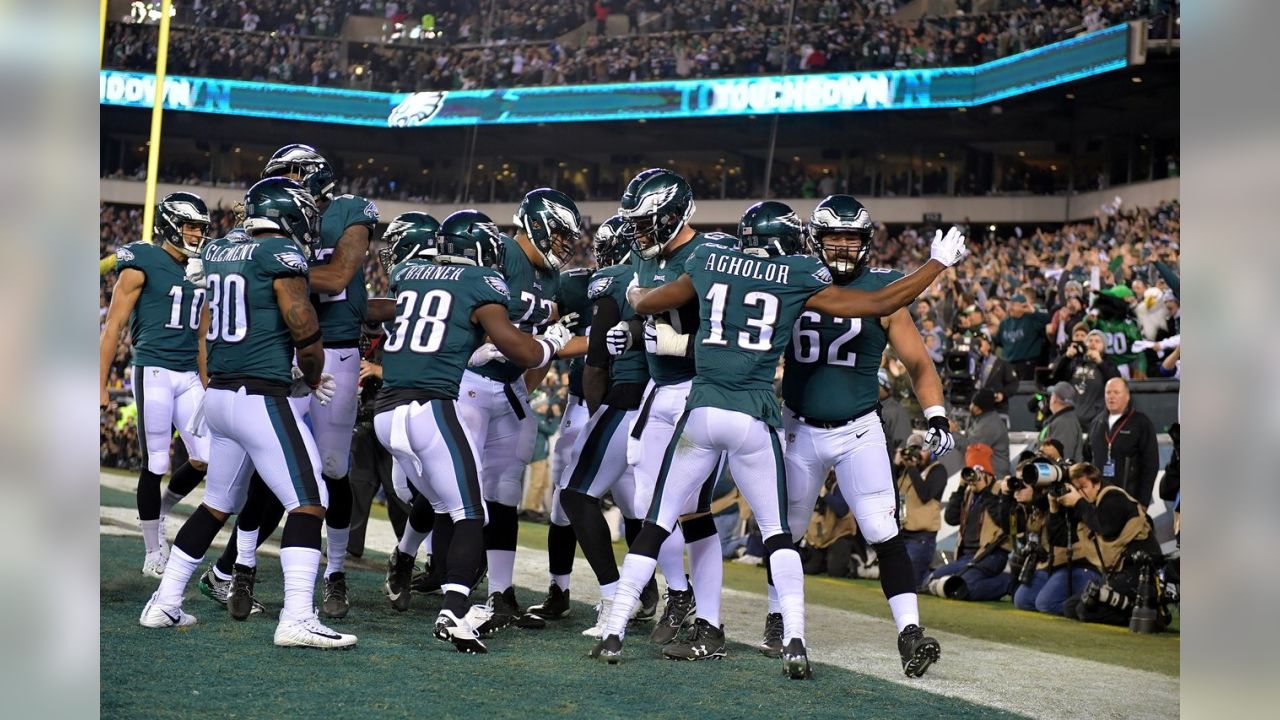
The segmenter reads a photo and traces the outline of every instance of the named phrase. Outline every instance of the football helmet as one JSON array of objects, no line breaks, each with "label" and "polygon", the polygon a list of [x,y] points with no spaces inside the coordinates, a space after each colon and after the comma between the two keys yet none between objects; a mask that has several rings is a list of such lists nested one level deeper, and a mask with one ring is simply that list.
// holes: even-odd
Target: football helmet
[{"label": "football helmet", "polygon": [[319,222],[320,214],[314,198],[302,185],[292,179],[281,177],[269,177],[259,181],[248,190],[244,199],[246,218],[242,227],[251,235],[266,231],[278,232],[294,240],[307,253],[311,244],[319,241]]},{"label": "football helmet", "polygon": [[614,215],[605,221],[596,229],[592,244],[593,255],[598,268],[604,268],[624,262],[631,250],[624,233],[627,223],[620,216]]},{"label": "football helmet", "polygon": [[505,237],[488,216],[474,209],[464,209],[449,215],[440,226],[437,237],[437,251],[436,262],[440,264],[456,264],[475,265],[502,270],[505,257]]},{"label": "football helmet", "polygon": [[686,180],[675,172],[660,168],[651,168],[640,173],[630,181],[622,197],[618,214],[627,222],[626,235],[633,249],[641,259],[650,260],[658,256],[661,251],[684,228],[695,209],[691,188]]},{"label": "football helmet", "polygon": [[298,182],[309,191],[318,202],[330,199],[335,185],[334,173],[331,164],[311,146],[300,144],[289,144],[276,151],[267,162],[262,173],[262,178],[294,174],[298,175]]},{"label": "football helmet", "polygon": [[869,262],[875,226],[866,207],[851,195],[830,195],[817,204],[811,214],[807,232],[807,237],[811,251],[825,263],[837,281],[846,282],[858,276]]},{"label": "football helmet", "polygon": [[441,224],[431,215],[421,212],[408,212],[400,215],[391,221],[383,235],[386,247],[379,251],[379,257],[388,274],[397,265],[407,259],[412,258],[434,259],[438,255],[437,238]]},{"label": "football helmet", "polygon": [[805,249],[804,230],[803,223],[790,206],[776,201],[763,201],[753,205],[741,216],[737,232],[742,251],[747,254],[762,257],[776,257],[803,253]]},{"label": "football helmet", "polygon": [[565,193],[549,188],[538,188],[528,193],[521,202],[513,218],[516,227],[522,229],[543,257],[547,267],[552,270],[560,270],[573,257],[575,246],[581,235],[582,221],[580,213],[574,201]]},{"label": "football helmet", "polygon": [[[207,230],[210,224],[210,216],[206,203],[197,195],[187,192],[175,192],[165,196],[156,206],[154,225],[154,234],[163,241],[172,245],[188,257],[197,257],[205,240]],[[183,234],[183,225],[190,223],[201,226],[200,234],[193,245]]]}]

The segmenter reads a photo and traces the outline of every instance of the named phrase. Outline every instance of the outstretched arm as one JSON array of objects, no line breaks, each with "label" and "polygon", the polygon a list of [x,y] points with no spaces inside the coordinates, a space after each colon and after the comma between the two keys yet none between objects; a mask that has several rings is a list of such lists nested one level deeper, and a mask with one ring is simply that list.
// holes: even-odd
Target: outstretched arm
[{"label": "outstretched arm", "polygon": [[522,332],[510,322],[506,306],[495,303],[489,303],[476,308],[473,312],[472,320],[483,328],[489,339],[506,358],[518,366],[527,368],[544,366],[555,353],[557,348],[547,341],[536,339],[531,335]]},{"label": "outstretched arm", "polygon": [[810,297],[804,307],[834,316],[845,317],[886,316],[907,305],[930,285],[948,267],[936,260],[931,260],[910,274],[874,292],[829,286]]},{"label": "outstretched arm", "polygon": [[687,272],[675,280],[655,288],[645,288],[633,287],[628,290],[627,298],[637,314],[652,315],[681,307],[697,298],[697,293]]}]

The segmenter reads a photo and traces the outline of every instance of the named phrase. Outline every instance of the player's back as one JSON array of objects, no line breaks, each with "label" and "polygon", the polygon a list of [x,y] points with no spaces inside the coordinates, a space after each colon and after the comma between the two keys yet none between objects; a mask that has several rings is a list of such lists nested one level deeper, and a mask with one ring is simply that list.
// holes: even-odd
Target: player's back
[{"label": "player's back", "polygon": [[210,314],[210,324],[206,339],[208,343],[208,366],[212,386],[233,387],[247,380],[268,383],[276,391],[287,388],[292,381],[293,347],[290,331],[281,314],[275,295],[274,280],[281,278],[297,277],[308,278],[308,267],[304,256],[292,240],[278,235],[261,235],[251,238],[241,233],[207,243],[202,254],[206,278],[206,298]]},{"label": "player's back", "polygon": [[471,354],[483,340],[483,329],[471,321],[474,309],[491,302],[506,307],[508,296],[507,286],[501,276],[490,268],[461,265],[437,265],[427,260],[411,259],[397,265],[390,278],[389,292],[396,301],[396,318],[386,324],[387,338],[383,348],[383,389],[380,393],[376,413],[408,401],[457,397],[461,380]]},{"label": "player's back", "polygon": [[697,373],[688,405],[707,405],[745,412],[774,424],[781,423],[772,384],[778,360],[789,339],[789,330],[810,296],[830,284],[830,272],[814,257],[799,255],[765,258],[746,254],[726,245],[708,244],[698,248],[685,266],[700,300],[700,323],[695,346]]},{"label": "player's back", "polygon": [[[802,417],[820,420],[842,420],[856,415],[875,406],[878,401],[878,371],[882,354],[888,342],[887,333],[877,317],[849,318],[835,317],[807,309],[801,313],[789,331],[790,343],[787,349],[782,386],[783,402]],[[842,287],[868,291],[878,290],[902,277],[902,273],[888,268],[870,268]]]}]

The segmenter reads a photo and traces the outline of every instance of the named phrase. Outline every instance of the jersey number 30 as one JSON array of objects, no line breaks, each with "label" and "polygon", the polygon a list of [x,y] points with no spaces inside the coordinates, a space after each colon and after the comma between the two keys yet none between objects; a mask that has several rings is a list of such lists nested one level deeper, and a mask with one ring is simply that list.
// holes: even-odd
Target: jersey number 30
[{"label": "jersey number 30", "polygon": [[210,313],[210,322],[206,338],[209,342],[216,341],[235,343],[243,341],[248,333],[248,314],[246,308],[246,281],[244,276],[237,274],[222,275],[214,273],[207,276],[206,281],[208,306]]},{"label": "jersey number 30", "polygon": [[441,348],[447,331],[447,323],[452,303],[451,293],[441,289],[434,289],[421,294],[416,291],[406,289],[397,296],[398,311],[394,327],[384,347],[384,351],[397,352],[403,348],[408,337],[408,348],[411,352],[424,353],[435,353]]}]

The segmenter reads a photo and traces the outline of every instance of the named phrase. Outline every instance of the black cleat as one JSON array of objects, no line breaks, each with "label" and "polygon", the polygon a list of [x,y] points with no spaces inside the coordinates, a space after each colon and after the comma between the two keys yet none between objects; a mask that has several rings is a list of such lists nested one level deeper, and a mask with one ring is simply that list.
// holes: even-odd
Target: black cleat
[{"label": "black cleat", "polygon": [[327,618],[342,618],[346,616],[349,610],[348,594],[346,581],[344,572],[336,572],[325,578],[323,598],[321,611]]},{"label": "black cleat", "polygon": [[481,638],[487,638],[499,631],[513,624],[520,611],[513,602],[508,600],[505,593],[495,593],[490,594],[487,600],[488,607],[491,612],[490,617],[481,624],[476,630]]},{"label": "black cleat", "polygon": [[256,581],[256,567],[251,567],[235,563],[233,567],[231,585],[227,595],[226,606],[232,618],[241,621],[247,619],[251,614],[262,611],[262,606],[253,595]]},{"label": "black cleat", "polygon": [[416,594],[429,595],[443,595],[441,588],[442,583],[440,577],[433,575],[433,569],[429,563],[423,572],[417,573],[413,575],[410,585],[412,592]]},{"label": "black cleat", "polygon": [[569,616],[571,610],[569,590],[562,590],[553,582],[549,588],[547,597],[541,603],[529,607],[526,612],[546,620],[565,618]]},{"label": "black cleat", "polygon": [[411,593],[412,575],[415,558],[396,549],[389,558],[387,574],[383,589],[395,610],[401,612],[408,610],[411,602]]},{"label": "black cleat", "polygon": [[650,622],[657,616],[657,607],[660,596],[656,579],[652,577],[642,590],[637,608],[631,618],[630,622]]},{"label": "black cleat", "polygon": [[783,621],[781,613],[767,613],[763,639],[758,648],[765,656],[773,658],[781,658],[783,650]]},{"label": "black cleat", "polygon": [[450,642],[460,652],[471,654],[478,654],[487,653],[487,648],[481,641],[475,629],[471,628],[465,619],[460,619],[448,610],[441,610],[435,623],[434,630],[434,636],[438,639]]},{"label": "black cleat", "polygon": [[662,651],[663,656],[672,660],[684,660],[693,661],[722,658],[726,656],[726,642],[722,624],[719,628],[713,626],[705,620],[696,618],[689,638],[682,642],[674,642],[665,646]]},{"label": "black cleat", "polygon": [[696,604],[692,588],[683,591],[675,591],[668,589],[664,611],[650,637],[651,642],[661,645],[668,644],[674,640],[682,627],[691,626],[695,618]]},{"label": "black cleat", "polygon": [[516,616],[514,622],[515,626],[522,629],[545,629],[546,625],[546,619],[540,616],[525,610],[520,610],[515,594],[514,587],[509,587],[503,594],[510,606],[515,609]]},{"label": "black cleat", "polygon": [[898,646],[902,661],[904,673],[909,677],[922,677],[931,665],[940,659],[940,645],[936,639],[924,635],[923,627],[910,623],[900,634],[898,638]]},{"label": "black cleat", "polygon": [[804,643],[800,638],[794,638],[787,643],[782,652],[783,668],[783,675],[794,680],[807,679],[812,678],[812,673]]},{"label": "black cleat", "polygon": [[598,642],[594,648],[589,652],[589,657],[603,661],[611,665],[616,665],[620,660],[622,652],[622,638],[615,634],[607,636]]}]

